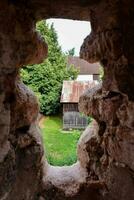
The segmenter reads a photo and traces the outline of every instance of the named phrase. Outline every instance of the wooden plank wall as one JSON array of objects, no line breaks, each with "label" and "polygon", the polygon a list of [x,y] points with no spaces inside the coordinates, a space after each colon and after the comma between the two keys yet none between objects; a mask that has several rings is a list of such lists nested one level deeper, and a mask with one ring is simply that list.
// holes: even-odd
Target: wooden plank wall
[{"label": "wooden plank wall", "polygon": [[87,117],[82,115],[78,112],[74,111],[72,113],[72,111],[70,112],[65,112],[63,116],[63,129],[85,129],[88,125],[88,121]]}]

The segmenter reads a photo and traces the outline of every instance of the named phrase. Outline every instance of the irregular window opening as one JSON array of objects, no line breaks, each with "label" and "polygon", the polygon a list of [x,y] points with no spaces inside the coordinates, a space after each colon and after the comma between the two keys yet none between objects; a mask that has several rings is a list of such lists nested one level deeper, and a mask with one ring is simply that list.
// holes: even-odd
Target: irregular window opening
[{"label": "irregular window opening", "polygon": [[[96,78],[93,77],[99,77],[99,66],[95,67],[98,71],[94,71],[89,72],[89,67],[87,62],[79,58],[78,52],[83,41],[86,36],[90,31],[90,23],[88,22],[89,29],[87,34],[82,37],[81,44],[77,45],[77,47],[73,46],[61,47],[62,44],[58,41],[58,36],[53,23],[52,24],[48,24],[49,21],[41,21],[37,23],[37,30],[48,44],[48,58],[40,64],[26,66],[22,69],[21,74],[24,83],[32,89],[39,100],[40,104],[40,114],[41,112],[39,123],[42,131],[43,141],[45,149],[46,156],[49,164],[56,166],[71,165],[77,161],[77,154],[76,152],[78,140],[79,140],[82,130],[86,128],[91,120],[90,116],[88,118],[79,112],[78,107],[78,103],[80,95],[84,92],[84,90],[94,86]],[[78,24],[76,29],[75,27],[76,21],[73,21],[73,25],[70,28],[70,34],[78,29]],[[64,28],[67,32],[69,28],[67,28],[67,22],[73,20],[62,20],[62,26],[64,22]],[[82,30],[83,25],[80,27],[80,21],[79,24],[79,30]],[[70,38],[68,41],[70,44],[72,39]],[[78,30],[76,34],[79,38]],[[61,27],[61,21],[59,21],[60,25]],[[85,22],[81,22],[82,24]]]}]

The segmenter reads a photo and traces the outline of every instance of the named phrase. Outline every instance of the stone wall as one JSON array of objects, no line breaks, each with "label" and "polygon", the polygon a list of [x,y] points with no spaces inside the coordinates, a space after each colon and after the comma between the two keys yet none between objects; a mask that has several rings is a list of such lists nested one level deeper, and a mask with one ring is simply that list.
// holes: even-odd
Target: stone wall
[{"label": "stone wall", "polygon": [[[0,3],[0,42],[1,46],[0,51],[0,200],[61,200],[65,199],[70,200],[134,200],[134,116],[134,78],[134,47],[133,42],[134,28],[134,4],[132,0],[72,0],[68,1],[58,0],[53,1],[47,0],[18,0],[6,0]],[[85,40],[81,49],[81,57],[90,62],[100,61],[104,68],[105,74],[103,84],[93,89],[86,92],[80,99],[79,108],[87,115],[91,116],[96,120],[83,133],[78,144],[78,159],[77,163],[70,167],[57,167],[49,166],[45,158],[40,132],[37,124],[38,110],[38,103],[34,95],[21,81],[19,75],[19,71],[21,66],[28,64],[40,63],[47,55],[47,46],[36,32],[35,27],[37,21],[51,17],[85,20],[90,20],[92,28],[92,32]]]}]

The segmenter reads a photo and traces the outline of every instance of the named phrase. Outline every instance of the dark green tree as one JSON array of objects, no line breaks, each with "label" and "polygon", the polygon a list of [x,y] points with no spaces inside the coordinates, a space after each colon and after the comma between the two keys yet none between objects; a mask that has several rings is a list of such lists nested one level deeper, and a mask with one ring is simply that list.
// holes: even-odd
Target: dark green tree
[{"label": "dark green tree", "polygon": [[74,56],[75,56],[75,48],[73,48],[67,51],[67,55]]},{"label": "dark green tree", "polygon": [[27,66],[24,67],[21,72],[22,78],[24,83],[27,85],[35,92],[39,99],[40,103],[40,110],[44,115],[48,115],[55,114],[58,112],[60,105],[60,98],[63,81],[64,80],[71,80],[76,79],[78,73],[76,69],[72,66],[68,67],[67,68],[66,57],[58,43],[58,39],[57,34],[54,28],[53,23],[49,28],[49,25],[45,22],[47,21],[42,21],[37,24],[37,29],[42,37],[43,38],[47,41],[48,45],[48,58],[45,60],[40,64],[33,65]]}]

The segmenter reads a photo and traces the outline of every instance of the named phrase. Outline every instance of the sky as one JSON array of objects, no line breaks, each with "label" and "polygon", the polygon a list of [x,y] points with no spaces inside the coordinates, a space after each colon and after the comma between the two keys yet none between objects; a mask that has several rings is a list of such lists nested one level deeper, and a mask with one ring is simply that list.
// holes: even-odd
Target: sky
[{"label": "sky", "polygon": [[90,34],[91,31],[90,22],[86,22],[73,20],[57,19],[50,19],[46,22],[50,24],[53,23],[56,31],[58,35],[58,39],[59,43],[62,48],[63,51],[66,52],[71,49],[74,48],[75,48],[75,55],[78,56],[79,56],[80,46],[82,45],[83,41],[86,37],[86,36]]}]

